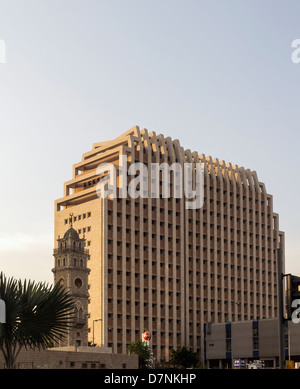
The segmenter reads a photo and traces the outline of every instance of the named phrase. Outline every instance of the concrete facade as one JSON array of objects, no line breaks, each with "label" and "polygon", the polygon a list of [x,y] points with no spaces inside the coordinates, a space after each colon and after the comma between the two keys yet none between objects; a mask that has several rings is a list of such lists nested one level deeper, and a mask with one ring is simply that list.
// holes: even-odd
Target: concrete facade
[{"label": "concrete facade", "polygon": [[[63,234],[68,226],[70,213],[74,213],[73,226],[81,237],[85,234],[86,246],[90,254],[89,296],[88,314],[89,340],[92,340],[92,320],[103,319],[95,324],[95,342],[106,347],[111,347],[114,353],[125,353],[128,344],[141,338],[142,331],[149,330],[152,334],[151,345],[155,358],[168,360],[170,348],[186,346],[203,355],[203,323],[214,322],[253,320],[276,317],[278,308],[277,295],[277,268],[276,249],[282,248],[284,264],[284,233],[279,230],[279,217],[273,210],[273,201],[264,184],[259,181],[256,172],[182,148],[179,141],[134,127],[113,141],[94,144],[92,150],[83,155],[82,161],[73,166],[73,178],[64,184],[64,196],[55,202],[55,237]],[[127,155],[128,167],[132,162],[155,163],[202,163],[204,168],[204,206],[196,210],[185,210],[185,198],[125,198],[103,199],[98,197],[96,191],[97,184],[102,177],[97,174],[97,166],[104,162],[114,163],[118,170],[119,155]],[[170,187],[176,184],[171,177]]]}]

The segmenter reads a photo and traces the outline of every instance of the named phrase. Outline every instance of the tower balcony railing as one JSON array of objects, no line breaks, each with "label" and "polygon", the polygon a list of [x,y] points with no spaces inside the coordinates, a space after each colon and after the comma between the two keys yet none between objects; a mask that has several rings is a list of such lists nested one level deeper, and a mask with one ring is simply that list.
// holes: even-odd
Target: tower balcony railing
[{"label": "tower balcony railing", "polygon": [[78,253],[89,254],[89,250],[88,249],[80,248],[70,248],[66,247],[68,248],[56,248],[53,250],[53,254],[55,254],[67,252],[73,252]]},{"label": "tower balcony railing", "polygon": [[71,321],[74,327],[78,328],[82,328],[86,323],[87,321],[86,319],[82,317],[78,317],[77,315],[73,315],[71,318]]}]

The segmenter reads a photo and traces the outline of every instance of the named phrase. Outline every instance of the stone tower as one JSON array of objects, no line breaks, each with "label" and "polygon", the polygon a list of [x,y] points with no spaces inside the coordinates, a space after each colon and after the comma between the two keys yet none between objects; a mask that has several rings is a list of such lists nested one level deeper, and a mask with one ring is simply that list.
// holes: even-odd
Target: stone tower
[{"label": "stone tower", "polygon": [[87,267],[87,263],[89,259],[89,252],[85,248],[85,238],[81,239],[76,231],[72,226],[72,214],[70,214],[70,223],[71,227],[67,230],[62,238],[58,237],[58,248],[54,250],[54,267],[52,270],[54,274],[54,285],[58,282],[62,284],[66,289],[70,291],[75,300],[76,307],[74,313],[71,317],[72,325],[67,336],[61,342],[60,346],[88,346],[88,299],[89,295],[88,290],[88,275],[90,271]]}]

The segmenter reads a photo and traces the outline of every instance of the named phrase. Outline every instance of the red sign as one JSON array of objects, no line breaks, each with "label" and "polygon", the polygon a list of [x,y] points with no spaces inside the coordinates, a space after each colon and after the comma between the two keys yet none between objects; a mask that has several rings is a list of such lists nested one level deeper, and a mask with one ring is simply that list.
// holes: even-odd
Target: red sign
[{"label": "red sign", "polygon": [[149,331],[145,331],[142,336],[143,336],[143,340],[145,341],[149,341],[151,338],[151,333]]}]

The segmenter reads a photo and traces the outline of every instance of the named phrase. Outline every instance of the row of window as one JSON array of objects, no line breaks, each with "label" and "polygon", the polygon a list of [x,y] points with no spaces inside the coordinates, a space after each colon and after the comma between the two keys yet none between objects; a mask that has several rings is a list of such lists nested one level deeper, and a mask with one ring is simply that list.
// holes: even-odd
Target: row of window
[{"label": "row of window", "polygon": [[[75,222],[78,220],[78,221],[88,218],[92,217],[91,216],[91,212],[86,212],[88,213],[85,213],[78,215],[72,217],[72,221]],[[70,221],[70,219],[69,218],[64,220],[65,225],[69,223]]]},{"label": "row of window", "polygon": [[[239,240],[242,235],[246,238],[248,237],[257,239],[261,238],[262,241],[266,240],[271,243],[272,238],[263,234],[254,234],[253,232],[247,231],[236,230],[237,236],[237,244],[240,244]],[[158,235],[156,232],[151,234],[152,239],[168,240],[168,242],[172,242],[175,238],[171,236],[162,235]],[[224,243],[234,244],[236,241],[232,239],[229,239],[225,237],[221,240],[221,238],[219,237],[212,236],[210,236],[210,240],[217,240],[215,241],[220,242],[223,240]],[[132,230],[135,236],[139,236],[142,232],[139,230],[133,230],[129,228],[125,228],[126,234],[131,234]],[[195,237],[200,239],[200,233],[193,231],[188,231],[188,236],[192,238],[195,234]],[[114,227],[112,224],[108,224],[108,231],[113,231]],[[122,234],[123,229],[120,225],[116,227],[117,232],[121,232]],[[143,236],[146,238],[150,236],[150,235],[147,231],[143,231]],[[204,240],[208,239],[206,233],[201,234]],[[180,225],[176,225],[176,230],[180,230]],[[232,227],[229,232],[234,233],[235,231]],[[275,238],[273,238],[273,242],[276,242],[278,240]],[[176,243],[179,242],[179,238],[176,238]],[[91,227],[88,227],[88,233],[91,229]],[[220,230],[220,226],[218,226],[217,230]],[[170,224],[171,229],[172,224]]]},{"label": "row of window", "polygon": [[80,229],[78,229],[78,233],[80,236],[81,233],[85,234],[86,232],[90,232],[91,230],[91,226],[88,226],[88,227]]},{"label": "row of window", "polygon": [[[125,244],[127,248],[133,248],[136,250],[143,249],[143,251],[148,251],[149,247],[146,245],[141,245],[137,243],[123,242],[119,240],[115,242],[111,239],[108,239],[108,244],[110,249],[114,246],[121,246]],[[261,249],[263,253],[267,249],[263,246],[253,246],[253,244],[248,244],[244,242],[242,248],[248,248],[252,250],[257,250]],[[157,248],[152,246],[151,249],[152,252],[155,253],[159,251],[161,254],[165,254],[168,251],[168,255],[172,255],[173,250],[165,250],[164,247],[157,251]],[[216,252],[219,254],[224,253],[225,256],[229,254],[227,250],[223,251],[219,249],[215,250],[214,248],[210,248],[210,253]],[[179,244],[183,242],[179,238],[175,238],[173,242]],[[189,243],[186,247],[193,250],[193,244]],[[195,250],[199,251],[201,247],[199,245],[195,245]],[[202,248],[204,252],[208,251],[207,247],[203,246]],[[176,247],[177,253],[180,253],[180,247]],[[271,248],[267,248],[269,254],[272,252]],[[237,247],[241,246],[241,242],[237,242]],[[231,252],[232,257],[236,252]],[[273,252],[276,253],[276,249],[273,249]],[[241,254],[238,255],[241,257]]]},{"label": "row of window", "polygon": [[[249,270],[250,275],[255,272],[257,276],[261,273],[263,276],[268,274],[269,278],[272,274],[275,278],[277,274],[274,270],[274,272],[251,268],[243,267],[243,270],[246,274]],[[224,278],[224,280],[229,279],[232,281],[236,280],[238,282],[242,281],[246,282],[248,280],[237,277],[228,277],[227,274],[222,274],[218,272],[210,272],[210,278],[218,277],[216,278],[219,279]],[[133,275],[137,278],[141,278],[148,279],[148,273],[141,274],[140,272],[132,273],[130,271],[126,271],[126,276],[129,277]],[[189,276],[194,274],[198,277],[200,277],[201,273],[200,271],[195,271],[189,270]],[[172,277],[166,278],[164,276],[160,276],[160,280],[163,281],[167,280],[170,282],[174,281]],[[108,269],[108,274],[113,274],[113,270],[110,266]],[[204,277],[208,277],[208,273],[205,271],[202,273]],[[157,280],[157,276],[155,274],[151,276],[153,280]],[[117,270],[117,275],[122,275],[122,270]],[[180,270],[180,266],[176,266],[176,270]],[[233,264],[230,269],[234,269]],[[239,266],[237,270],[242,270]],[[169,274],[171,275],[171,271]]]},{"label": "row of window", "polygon": [[[144,203],[142,206],[144,210],[160,211],[158,212],[163,213],[168,210],[168,214],[172,214],[173,210],[174,209],[171,209],[167,210],[164,206],[163,208],[159,206],[147,204],[148,203]],[[225,209],[229,204],[229,208],[231,209],[235,208],[233,203],[228,203],[225,201],[216,200],[212,198],[211,198],[209,202],[211,204],[215,202],[217,206],[223,206]],[[247,207],[242,207],[238,204],[236,204],[236,209],[240,211],[241,209],[244,213],[245,212],[247,211]],[[135,200],[134,205],[136,208],[140,208],[141,206],[140,202],[136,201]],[[129,200],[126,200],[126,205],[129,206],[133,203]],[[109,209],[112,209],[112,203],[109,203]],[[256,205],[256,209],[258,206],[258,200],[256,200],[255,203]],[[121,199],[117,197],[117,202],[120,203]],[[261,201],[261,204],[263,208],[264,206],[264,201]],[[248,210],[252,212],[251,208],[248,209]],[[258,214],[258,210],[256,210],[256,214]],[[180,212],[176,211],[176,215]],[[204,197],[204,201],[206,200]]]},{"label": "row of window", "polygon": [[[253,222],[252,220],[244,219],[238,218],[240,217],[235,218],[231,215],[229,219],[225,213],[223,216],[224,220],[229,220],[232,222],[236,221],[238,224],[236,228],[229,232],[240,231],[241,225],[242,222],[244,224],[242,225],[260,227],[263,229],[268,228],[266,229],[270,231],[272,227],[271,222],[268,224],[262,223],[256,222],[258,221]],[[176,224],[170,223],[166,223],[162,221],[145,217],[143,219],[139,216],[134,216],[134,221],[139,222],[143,221],[143,223],[148,223],[149,220],[154,227],[158,225],[163,228],[166,226],[170,229],[174,226],[178,230],[182,228],[182,223],[180,218],[176,218]],[[216,228],[217,230],[221,230],[221,227],[223,231],[229,231],[230,227],[226,226],[221,226],[217,219],[217,224],[210,223],[210,224],[204,221],[201,222],[199,219],[188,218],[188,224],[191,229],[194,221],[196,226],[200,226],[200,223],[204,227],[210,227],[211,229]],[[122,215],[124,215],[120,212],[117,212],[117,219],[118,217],[117,223],[121,225]],[[108,223],[109,225],[112,224],[112,219],[113,211],[108,211],[109,218]],[[125,214],[126,220],[131,220],[132,216],[131,214]],[[213,212],[211,215],[213,216]]]},{"label": "row of window", "polygon": [[[155,296],[159,291],[161,295],[165,295],[165,291],[164,290],[150,289],[146,288],[142,289],[138,286],[132,287],[129,285],[125,286],[126,291],[131,291],[131,288],[134,288],[135,293],[141,293],[139,292],[143,290],[144,294],[148,294],[151,293]],[[216,292],[221,292],[221,288],[220,287],[216,287],[212,285],[211,287],[210,285],[210,291],[213,292],[218,293]],[[268,288],[272,288],[272,284],[269,282],[261,282],[261,285],[264,287],[268,286]],[[246,286],[248,282],[249,282],[251,286],[254,285],[254,280],[243,280],[245,285]],[[119,291],[123,288],[123,284],[117,284],[116,287]],[[194,286],[194,284],[190,283],[187,285],[190,290],[193,290]],[[113,284],[112,283],[108,283],[108,289],[112,289],[113,288]],[[203,284],[203,288],[205,291],[208,290],[208,286]],[[260,285],[260,281],[256,281],[255,283],[257,287]],[[224,292],[229,293],[229,289],[225,287]],[[195,286],[197,290],[198,289],[201,288],[199,284]],[[250,292],[244,292],[245,297],[248,293],[252,293],[252,289]],[[172,296],[173,291],[169,291],[169,296]],[[176,278],[176,283],[180,283],[181,280],[177,279]],[[271,294],[268,294],[269,298],[271,298]],[[274,283],[274,288],[276,287],[276,283]],[[234,281],[234,279],[232,279],[232,284]]]},{"label": "row of window", "polygon": [[[223,189],[223,193],[224,197],[228,195],[231,197],[235,196],[236,199],[248,200],[251,204],[251,202],[255,202],[255,204],[258,204],[259,200],[258,198],[252,197],[251,193],[249,196],[248,196],[239,192],[238,188],[236,193],[235,193],[231,190],[229,190]],[[266,196],[266,200],[262,198],[260,201],[261,201],[261,205],[264,206],[266,201],[266,205],[269,206],[271,201],[271,197]],[[216,193],[218,193],[222,194],[221,188],[212,186],[209,186],[209,190],[212,191],[216,191]],[[132,200],[126,199],[126,204],[128,205],[130,204]],[[207,184],[204,184],[204,190],[208,190],[208,188]],[[124,199],[121,198],[117,198],[117,201],[120,202]],[[228,205],[226,204],[228,203],[224,202],[224,206]],[[177,202],[181,201],[179,200],[181,199],[176,199]],[[188,183],[191,183],[190,179]],[[140,203],[137,200],[136,203]],[[171,200],[173,199],[169,199],[167,200]]]},{"label": "row of window", "polygon": [[[221,212],[208,211],[205,209],[203,209],[203,215],[215,216],[219,218],[223,217],[223,219],[232,221],[236,220],[237,222],[241,222],[241,217],[236,217],[232,215],[233,214],[229,215],[223,211],[222,215]],[[198,216],[197,218],[190,216],[192,217],[187,217],[188,222],[191,223],[195,220],[196,224],[200,224],[200,221]],[[174,211],[174,217],[175,215],[178,219],[182,213],[183,212]],[[138,215],[134,216],[135,221],[139,221],[143,218]],[[112,209],[108,209],[108,216],[112,216],[114,211]],[[261,215],[262,219],[266,215],[263,213],[258,213],[258,211],[255,211],[255,215]],[[146,222],[148,221],[147,216],[149,214],[144,214],[143,221]],[[118,217],[122,217],[123,213],[119,211],[116,212],[117,216]],[[126,213],[125,214],[127,219],[131,217],[132,214],[128,212]],[[168,210],[168,215],[172,215],[173,211],[172,210]],[[242,218],[243,223],[245,223],[249,220],[245,218],[243,220]],[[266,218],[270,219],[272,215],[268,214]],[[249,214],[253,214],[252,210],[249,210]],[[161,210],[161,214],[163,215],[165,211]],[[158,220],[154,219],[151,221],[155,222]],[[169,226],[172,226],[171,222]]]},{"label": "row of window", "polygon": [[[76,267],[77,266],[79,267],[83,267],[84,265],[84,263],[83,259],[78,260],[80,259],[73,258],[72,262],[68,265],[72,265]],[[63,258],[62,261],[61,261],[60,257],[57,261],[57,267],[66,266],[66,258]]]},{"label": "row of window", "polygon": [[[106,364],[102,363],[94,362],[79,362],[71,361],[69,362],[68,362],[70,367],[75,368],[97,368],[104,369],[106,368]],[[123,364],[122,367],[125,368],[126,368],[126,364]]]},{"label": "row of window", "polygon": [[[148,322],[150,318],[152,323],[158,323],[162,324],[166,323],[166,318],[162,317],[158,318],[154,316],[149,317],[147,314],[142,316],[138,315],[124,314],[118,313],[114,315],[113,313],[109,312],[107,316],[111,323],[114,317],[120,320],[124,318],[128,321],[133,319],[137,323],[135,323],[137,328],[142,320]],[[253,314],[255,307],[258,312],[261,311],[267,311],[271,312],[273,308],[269,306],[264,306],[252,304],[245,304],[245,311],[249,310]],[[226,312],[219,310],[217,312],[211,309],[210,313],[212,316],[216,316],[220,317],[224,315],[228,316],[228,312]],[[191,310],[189,311],[190,319],[197,312],[198,319],[202,311],[204,315],[207,315],[209,311],[207,310],[199,310],[196,312]],[[180,325],[182,320],[178,318],[168,319],[169,324],[175,324]],[[200,321],[194,322],[190,320],[189,325],[191,327],[197,328],[201,327]],[[176,307],[176,311],[181,311],[180,307]],[[170,306],[169,308],[173,313],[173,307]],[[276,311],[277,307],[274,307],[275,312]],[[161,314],[162,316],[164,313],[162,310]],[[214,304],[211,308],[215,308]],[[160,308],[163,310],[165,306]],[[123,330],[125,328],[119,328]],[[221,303],[218,304],[221,306]]]},{"label": "row of window", "polygon": [[[160,262],[159,264],[155,261],[141,260],[137,258],[126,257],[126,262],[129,263],[132,261],[136,264],[143,262],[144,266],[143,270],[145,274],[147,274],[149,265],[151,265],[154,272],[158,264],[163,272],[167,268],[171,272],[176,269],[178,271],[181,269],[180,265],[174,265],[170,263]],[[245,266],[242,267],[240,263],[236,264],[223,263],[218,261],[210,261],[210,267],[213,269],[217,268],[219,272],[221,272],[220,268],[229,269],[229,267],[232,271],[236,270],[245,272],[249,269],[251,274],[254,270],[252,267],[249,268]],[[275,268],[276,264],[276,261],[267,260],[259,258],[256,258],[256,262],[260,262],[263,264],[267,263],[268,267],[272,267],[272,261]],[[113,254],[108,254],[108,267],[109,271],[113,269],[112,262],[113,258]],[[196,267],[199,268],[200,260],[199,258],[189,258],[189,263],[192,265],[193,262],[199,265]],[[200,271],[189,268],[188,272],[192,275],[195,271],[196,276],[200,275]],[[209,263],[206,259],[202,260],[204,267],[204,272],[207,271],[208,263]],[[262,274],[266,274],[266,269],[254,269],[258,273],[262,270]],[[120,263],[122,260],[122,256],[117,256],[117,261]],[[251,263],[253,260],[253,256],[249,257]],[[118,272],[120,269],[121,263],[117,268]],[[270,277],[271,273],[268,269],[268,274]],[[247,260],[247,256],[244,256],[244,259]],[[274,271],[274,277],[276,274]]]}]

